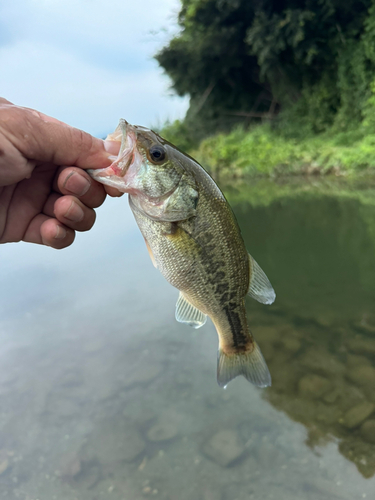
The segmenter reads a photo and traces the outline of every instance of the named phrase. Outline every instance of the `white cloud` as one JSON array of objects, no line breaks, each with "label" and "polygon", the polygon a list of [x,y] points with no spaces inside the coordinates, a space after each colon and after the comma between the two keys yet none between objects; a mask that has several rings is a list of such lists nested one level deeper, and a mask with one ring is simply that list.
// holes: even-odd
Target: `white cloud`
[{"label": "white cloud", "polygon": [[[176,29],[175,15],[178,9],[178,2],[174,0],[161,0],[157,2],[148,0],[103,2],[96,0],[24,0],[15,2],[6,2],[0,8],[1,23],[6,25],[3,31],[3,43],[0,47],[1,87],[2,95],[16,103],[35,108],[97,135],[103,135],[115,127],[120,117],[124,117],[131,122],[149,126],[162,121],[183,116],[187,107],[187,99],[171,98],[168,89],[170,83],[152,58],[156,50],[161,47]],[[168,34],[159,30],[168,25]],[[150,35],[151,30],[159,31],[159,35]]]}]

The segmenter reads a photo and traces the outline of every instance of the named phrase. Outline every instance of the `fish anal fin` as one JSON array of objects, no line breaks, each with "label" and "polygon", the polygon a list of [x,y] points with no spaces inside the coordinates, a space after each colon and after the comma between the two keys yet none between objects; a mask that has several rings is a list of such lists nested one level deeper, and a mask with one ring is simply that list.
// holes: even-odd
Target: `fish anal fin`
[{"label": "fish anal fin", "polygon": [[225,388],[230,381],[240,375],[244,376],[248,381],[259,387],[267,387],[271,385],[271,376],[265,361],[259,347],[255,341],[253,344],[253,349],[246,352],[233,353],[227,354],[220,346],[218,352],[217,375],[217,381],[220,387]]},{"label": "fish anal fin", "polygon": [[250,275],[250,282],[249,286],[248,295],[259,302],[265,304],[271,304],[275,301],[276,296],[275,292],[272,286],[265,273],[249,253]]},{"label": "fish anal fin", "polygon": [[157,264],[152,251],[151,248],[146,239],[145,240],[146,246],[150,257],[153,265],[156,269],[157,268]]},{"label": "fish anal fin", "polygon": [[180,291],[180,293],[176,305],[176,309],[175,316],[177,321],[183,323],[188,324],[196,329],[199,328],[205,324],[207,319],[207,315],[203,313],[189,302],[184,296]]}]

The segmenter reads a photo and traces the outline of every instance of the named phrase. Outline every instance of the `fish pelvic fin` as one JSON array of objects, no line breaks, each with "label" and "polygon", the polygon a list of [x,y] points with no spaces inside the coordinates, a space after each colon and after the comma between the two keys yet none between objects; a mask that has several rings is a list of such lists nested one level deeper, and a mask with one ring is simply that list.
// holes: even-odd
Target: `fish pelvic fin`
[{"label": "fish pelvic fin", "polygon": [[250,275],[250,282],[249,286],[248,295],[257,301],[263,304],[271,304],[275,301],[276,295],[274,290],[269,280],[264,272],[258,264],[249,253]]},{"label": "fish pelvic fin", "polygon": [[189,302],[184,295],[180,292],[176,305],[176,309],[175,316],[177,321],[183,323],[187,324],[192,327],[196,329],[202,327],[206,323],[207,319],[207,315],[203,313]]},{"label": "fish pelvic fin", "polygon": [[258,345],[255,341],[253,347],[252,351],[233,353],[228,354],[219,346],[217,368],[217,381],[219,386],[225,388],[230,381],[240,375],[244,376],[251,383],[259,387],[266,387],[271,386],[271,376],[266,363]]}]

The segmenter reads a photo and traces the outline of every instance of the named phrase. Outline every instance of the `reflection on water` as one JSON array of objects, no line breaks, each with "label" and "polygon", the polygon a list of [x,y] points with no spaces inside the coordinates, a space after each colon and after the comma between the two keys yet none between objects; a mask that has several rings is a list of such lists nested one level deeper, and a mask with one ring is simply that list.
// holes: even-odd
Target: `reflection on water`
[{"label": "reflection on water", "polygon": [[252,329],[268,362],[274,386],[262,392],[241,379],[234,380],[224,392],[215,382],[217,338],[212,324],[195,331],[174,321],[174,304],[178,294],[153,268],[125,201],[114,200],[100,211],[96,230],[81,236],[72,248],[62,252],[24,245],[1,247],[0,338],[0,498],[34,500],[158,499],[165,500],[300,500],[372,498],[375,488],[375,257],[375,190],[368,181],[359,187],[332,181],[319,185],[298,184],[277,186],[264,182],[228,193],[250,251],[271,279],[278,295],[276,304],[268,308],[251,301],[248,305]]}]

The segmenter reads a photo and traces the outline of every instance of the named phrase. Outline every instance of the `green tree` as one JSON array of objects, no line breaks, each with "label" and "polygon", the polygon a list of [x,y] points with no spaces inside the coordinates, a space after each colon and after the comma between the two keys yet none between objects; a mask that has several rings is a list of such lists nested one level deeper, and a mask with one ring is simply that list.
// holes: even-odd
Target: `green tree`
[{"label": "green tree", "polygon": [[200,137],[217,130],[224,130],[241,120],[247,122],[252,118],[275,115],[281,110],[286,122],[294,124],[296,129],[322,132],[333,124],[343,128],[361,120],[370,97],[375,67],[375,12],[372,0],[259,0],[182,0],[178,20],[181,30],[155,57],[171,78],[173,87],[179,95],[189,95],[191,100],[186,120]]}]

